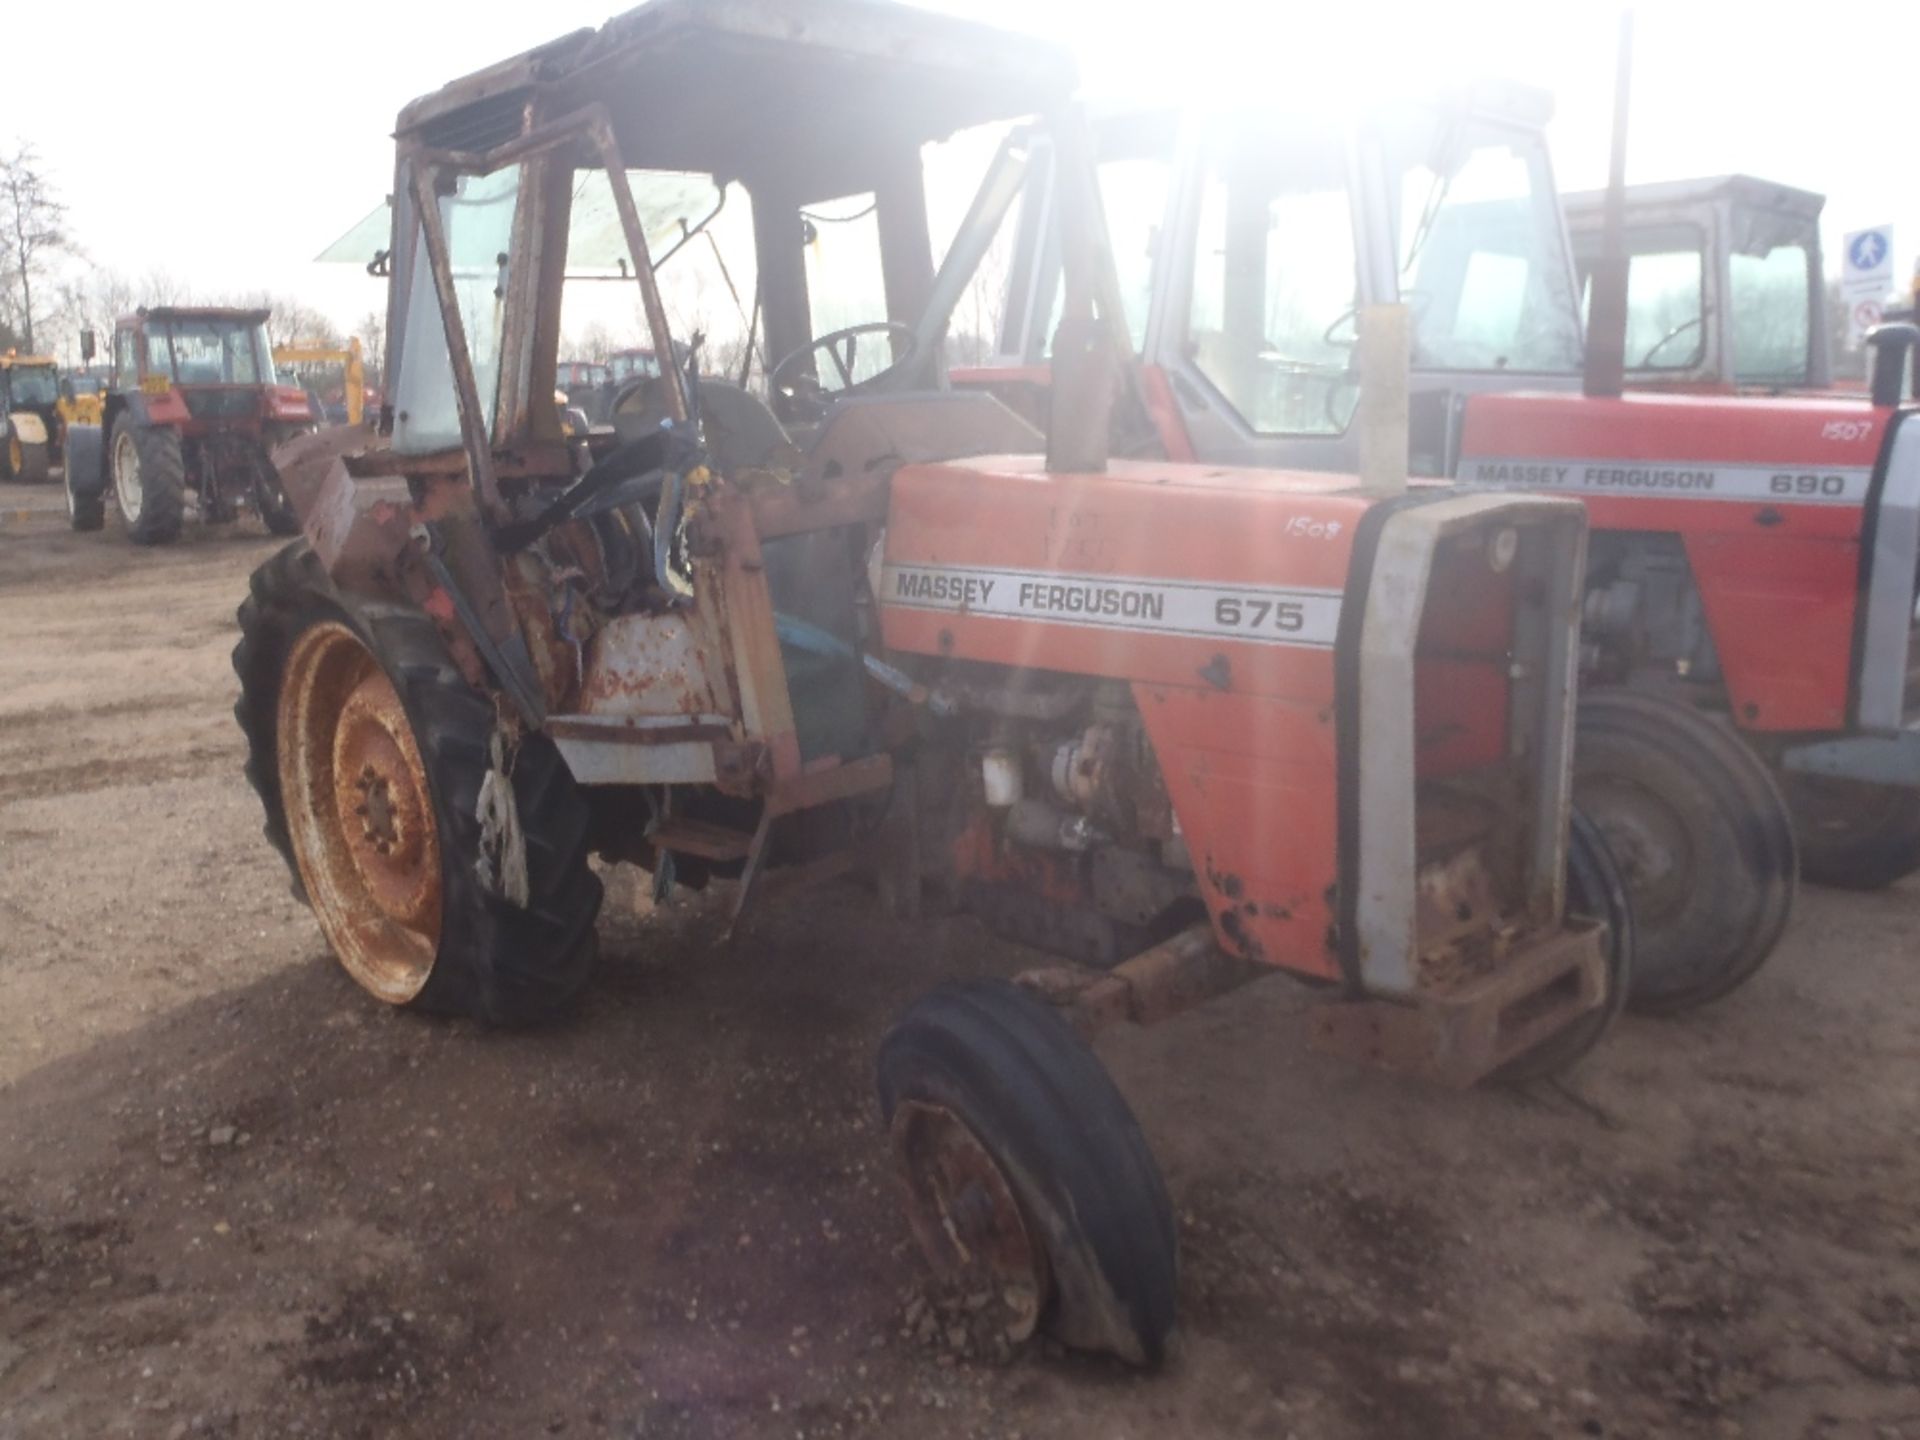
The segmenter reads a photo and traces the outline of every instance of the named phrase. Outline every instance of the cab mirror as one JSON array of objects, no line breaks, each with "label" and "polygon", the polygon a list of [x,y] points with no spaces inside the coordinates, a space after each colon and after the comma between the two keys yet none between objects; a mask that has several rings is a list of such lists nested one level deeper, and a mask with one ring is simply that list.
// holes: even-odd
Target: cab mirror
[{"label": "cab mirror", "polygon": [[95,332],[89,328],[83,328],[80,332],[79,340],[81,356],[84,364],[90,364],[96,353],[96,345]]}]

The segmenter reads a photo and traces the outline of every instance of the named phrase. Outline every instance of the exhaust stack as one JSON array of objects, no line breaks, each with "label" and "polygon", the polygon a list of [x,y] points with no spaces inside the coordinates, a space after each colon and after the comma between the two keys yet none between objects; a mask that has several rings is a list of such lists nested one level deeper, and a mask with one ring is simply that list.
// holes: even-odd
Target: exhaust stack
[{"label": "exhaust stack", "polygon": [[1602,253],[1594,272],[1582,391],[1589,397],[1619,397],[1624,391],[1628,268],[1625,240],[1625,183],[1633,40],[1633,11],[1624,8],[1620,16],[1609,177],[1603,212]]}]

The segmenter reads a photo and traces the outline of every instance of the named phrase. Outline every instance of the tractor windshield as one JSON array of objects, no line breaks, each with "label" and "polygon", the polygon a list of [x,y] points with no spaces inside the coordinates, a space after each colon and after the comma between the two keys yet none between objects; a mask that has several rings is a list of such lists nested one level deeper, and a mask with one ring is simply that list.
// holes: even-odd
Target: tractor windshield
[{"label": "tractor windshield", "polygon": [[9,385],[12,405],[22,408],[54,404],[57,394],[57,379],[54,367],[49,365],[11,366]]},{"label": "tractor windshield", "polygon": [[[1704,362],[1709,331],[1706,280],[1708,266],[1706,233],[1695,225],[1678,223],[1665,225],[1630,226],[1625,233],[1628,264],[1626,366],[1633,371],[1689,371]],[[1603,236],[1598,229],[1581,229],[1573,239],[1583,287],[1583,309],[1590,311],[1594,276],[1603,248]]]},{"label": "tractor windshield", "polygon": [[1733,209],[1728,281],[1735,383],[1755,385],[1808,384],[1812,377],[1811,330],[1817,292],[1817,222],[1810,217],[1779,214],[1759,207],[1737,206]]},{"label": "tractor windshield", "polygon": [[271,349],[263,323],[243,319],[202,317],[147,321],[148,373],[169,374],[179,385],[256,385],[272,382]]},{"label": "tractor windshield", "polygon": [[1426,369],[1575,373],[1582,364],[1582,342],[1576,290],[1541,132],[1452,111],[1424,109],[1404,113],[1383,130],[1402,298],[1413,310],[1416,366]]}]

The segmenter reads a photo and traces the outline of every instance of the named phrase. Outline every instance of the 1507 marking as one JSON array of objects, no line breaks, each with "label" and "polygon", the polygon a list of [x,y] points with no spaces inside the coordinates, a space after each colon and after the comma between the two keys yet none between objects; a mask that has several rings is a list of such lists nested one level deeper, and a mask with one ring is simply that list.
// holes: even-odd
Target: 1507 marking
[{"label": "1507 marking", "polygon": [[1305,611],[1302,603],[1291,601],[1274,602],[1251,597],[1243,598],[1229,596],[1217,599],[1214,609],[1215,623],[1223,628],[1257,630],[1269,628],[1285,633],[1299,632],[1305,625]]},{"label": "1507 marking", "polygon": [[1825,423],[1822,430],[1822,438],[1827,440],[1854,441],[1866,439],[1873,431],[1875,422],[1869,418],[1857,420],[1831,420]]}]

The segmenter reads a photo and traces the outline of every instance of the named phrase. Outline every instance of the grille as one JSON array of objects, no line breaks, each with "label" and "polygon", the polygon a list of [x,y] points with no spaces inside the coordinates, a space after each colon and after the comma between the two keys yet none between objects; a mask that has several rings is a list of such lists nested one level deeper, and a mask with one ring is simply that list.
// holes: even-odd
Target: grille
[{"label": "grille", "polygon": [[190,414],[196,419],[225,419],[251,417],[256,411],[258,404],[258,392],[248,388],[222,389],[185,389],[183,393]]}]

